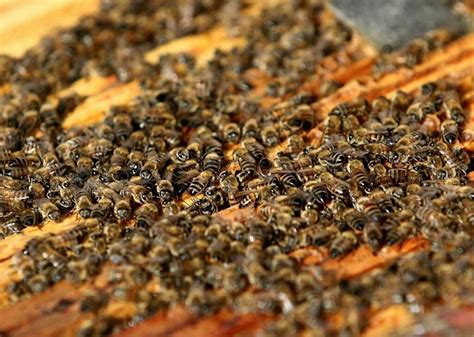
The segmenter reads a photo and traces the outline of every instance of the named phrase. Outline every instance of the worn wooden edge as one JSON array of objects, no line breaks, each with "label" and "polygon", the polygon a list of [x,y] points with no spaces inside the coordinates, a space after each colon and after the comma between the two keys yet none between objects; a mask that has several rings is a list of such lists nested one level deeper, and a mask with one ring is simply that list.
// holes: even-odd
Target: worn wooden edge
[{"label": "worn wooden edge", "polygon": [[17,57],[22,55],[26,50],[36,45],[40,39],[53,30],[58,28],[75,24],[81,16],[94,13],[98,10],[99,4],[99,0],[53,0],[31,1],[2,0],[0,3],[0,16],[3,18],[0,21],[0,54],[6,54]]}]

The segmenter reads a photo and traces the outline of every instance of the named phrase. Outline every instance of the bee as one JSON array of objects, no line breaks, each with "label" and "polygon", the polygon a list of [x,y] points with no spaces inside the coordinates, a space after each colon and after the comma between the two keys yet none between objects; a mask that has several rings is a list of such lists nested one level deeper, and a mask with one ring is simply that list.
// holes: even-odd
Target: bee
[{"label": "bee", "polygon": [[189,311],[195,315],[200,316],[208,315],[212,314],[213,310],[211,303],[208,302],[210,297],[203,288],[198,286],[194,286],[196,287],[191,288],[185,300],[185,304]]},{"label": "bee", "polygon": [[140,177],[146,180],[150,180],[155,179],[159,176],[158,172],[160,172],[165,166],[167,159],[168,161],[168,156],[163,153],[158,154],[155,150],[151,150],[146,152],[146,160],[141,168],[140,173]]},{"label": "bee", "polygon": [[334,240],[340,232],[335,226],[325,227],[327,228],[322,228],[318,225],[314,225],[309,227],[302,230],[301,232],[299,241],[301,246],[304,247],[312,245],[319,246],[323,246],[328,244]]},{"label": "bee", "polygon": [[230,204],[233,205],[237,204],[239,202],[238,198],[239,188],[239,184],[237,179],[236,176],[226,171],[224,171],[219,175],[218,179],[220,188],[227,194],[227,200],[228,198]]},{"label": "bee", "polygon": [[150,202],[152,198],[152,192],[146,187],[142,185],[136,184],[128,184],[127,188],[126,188],[128,193],[132,198],[134,202],[138,204],[142,204]]},{"label": "bee", "polygon": [[229,266],[225,271],[223,276],[222,283],[222,287],[225,291],[231,295],[236,295],[240,293],[247,287],[248,283],[244,273],[238,266]]},{"label": "bee", "polygon": [[353,160],[348,163],[348,170],[351,175],[351,179],[354,185],[359,187],[363,191],[368,194],[372,189],[372,184],[363,164],[360,160]]},{"label": "bee", "polygon": [[308,226],[309,226],[313,225],[317,223],[319,219],[319,215],[317,211],[313,209],[305,209],[305,210],[301,212],[301,218],[302,218],[306,221]]},{"label": "bee", "polygon": [[129,179],[129,171],[120,166],[112,166],[109,168],[108,175],[115,181],[124,181]]},{"label": "bee", "polygon": [[162,208],[163,216],[170,216],[178,214],[181,210],[181,207],[175,202],[173,200],[162,205]]},{"label": "bee", "polygon": [[127,147],[133,150],[137,150],[142,149],[147,143],[147,139],[145,134],[142,130],[138,130],[131,133],[126,142]]},{"label": "bee", "polygon": [[454,90],[448,90],[442,93],[443,98],[443,102],[446,109],[449,113],[449,118],[455,122],[459,125],[462,125],[466,119],[465,114],[461,105],[458,93]]},{"label": "bee", "polygon": [[182,147],[178,147],[170,150],[170,159],[176,164],[181,164],[185,162],[190,159],[189,151],[186,148]]},{"label": "bee", "polygon": [[226,142],[231,143],[236,143],[239,141],[241,134],[240,126],[238,124],[234,123],[229,123],[223,126],[223,137]]},{"label": "bee", "polygon": [[79,215],[83,218],[89,218],[91,215],[92,205],[92,200],[90,194],[84,189],[80,189],[75,192],[75,201],[76,205]]},{"label": "bee", "polygon": [[129,150],[125,147],[121,146],[114,149],[110,160],[110,164],[113,166],[118,165],[116,166],[121,166],[125,165],[128,159],[129,154]]},{"label": "bee", "polygon": [[123,141],[132,133],[133,129],[131,123],[131,118],[128,114],[122,113],[120,113],[114,116],[113,115],[112,124],[113,130],[115,134],[115,137],[120,140]]},{"label": "bee", "polygon": [[223,155],[223,147],[221,141],[211,136],[210,138],[204,140],[203,148],[202,157],[204,157],[211,153],[215,153],[222,157]]},{"label": "bee", "polygon": [[322,166],[327,167],[334,170],[347,163],[348,159],[347,155],[340,151],[336,150],[332,151],[327,150],[323,151],[319,154],[319,162]]},{"label": "bee", "polygon": [[7,167],[12,168],[17,168],[15,167],[21,168],[25,168],[29,166],[28,158],[20,156],[16,156],[16,157],[9,160],[8,161],[6,165]]},{"label": "bee", "polygon": [[11,234],[19,234],[23,228],[19,218],[18,217],[11,214],[9,214],[9,215],[2,218],[0,224],[0,229],[3,236],[7,236]]},{"label": "bee", "polygon": [[313,111],[309,105],[300,105],[296,108],[295,115],[296,113],[301,121],[301,127],[303,131],[308,131],[312,129],[315,125],[315,120]]},{"label": "bee", "polygon": [[219,154],[214,152],[209,152],[202,160],[202,167],[204,171],[208,171],[211,172],[215,176],[217,175],[221,167],[222,162],[222,158]]},{"label": "bee", "polygon": [[[353,130],[360,128],[360,123],[356,116],[352,115],[349,115],[343,119],[342,120],[342,131],[345,133],[349,133]],[[338,117],[336,116],[332,116],[332,118]]]},{"label": "bee", "polygon": [[294,131],[302,130],[307,131],[311,130],[314,125],[314,114],[309,105],[299,105],[283,122],[283,127],[289,130]]},{"label": "bee", "polygon": [[260,134],[260,129],[257,120],[254,118],[250,118],[252,119],[247,120],[244,125],[242,129],[242,136],[245,138],[258,138]]},{"label": "bee", "polygon": [[201,158],[201,157],[203,150],[203,145],[199,142],[191,142],[186,148],[187,151],[189,156],[189,159],[196,159]]},{"label": "bee", "polygon": [[394,211],[394,207],[393,203],[391,199],[385,192],[381,190],[376,190],[378,191],[375,191],[370,194],[370,198],[375,202],[382,212],[387,213],[391,213]]},{"label": "bee", "polygon": [[230,240],[228,236],[224,234],[221,233],[214,239],[208,247],[207,251],[210,257],[213,261],[225,261],[227,260],[230,249]]},{"label": "bee", "polygon": [[42,221],[41,215],[34,209],[26,209],[21,212],[20,217],[20,221],[22,225],[22,226],[27,227],[33,226],[33,225],[37,224]]},{"label": "bee", "polygon": [[124,220],[128,218],[131,214],[132,211],[129,198],[121,198],[117,200],[116,199],[114,206],[114,213],[116,217],[120,220]]},{"label": "bee", "polygon": [[195,195],[201,193],[208,185],[214,178],[214,174],[210,171],[204,171],[194,178],[189,186],[188,190],[191,195]]},{"label": "bee", "polygon": [[164,180],[160,180],[157,186],[157,190],[158,196],[164,203],[168,203],[169,202],[173,199],[174,195],[174,188],[171,182],[167,180],[163,179]]},{"label": "bee", "polygon": [[266,289],[270,286],[270,282],[269,273],[260,263],[256,262],[250,262],[244,267],[249,281],[249,284],[256,287],[260,289]]},{"label": "bee", "polygon": [[388,176],[394,184],[398,185],[403,184],[408,182],[408,170],[405,168],[394,168],[388,170],[387,173]]},{"label": "bee", "polygon": [[359,120],[359,118],[363,119],[366,113],[370,112],[371,107],[367,100],[359,98],[358,99],[348,102],[340,104],[334,108],[329,112],[329,116],[336,116],[340,118],[350,115],[355,115]]},{"label": "bee", "polygon": [[[11,167],[5,168],[4,166],[4,168],[0,170],[0,175],[7,176],[16,179],[29,179],[30,175],[30,174],[27,168],[23,167]],[[40,170],[36,171],[36,178],[40,177],[40,173],[44,173],[42,172],[44,171],[38,172]]]},{"label": "bee", "polygon": [[394,130],[394,133],[400,132],[399,133],[401,136],[399,140],[397,141],[396,146],[410,146],[417,143],[426,141],[425,140],[425,134],[419,131],[412,131],[404,130],[401,128],[398,130]]},{"label": "bee", "polygon": [[431,114],[435,112],[437,110],[436,109],[433,102],[429,101],[424,101],[419,102],[416,102],[409,106],[409,107],[406,112],[407,125],[408,124],[419,123],[425,118],[427,114]]},{"label": "bee", "polygon": [[1,148],[0,151],[0,162],[4,162],[3,163],[7,162],[12,159],[13,159],[12,151],[10,150],[5,148]]},{"label": "bee", "polygon": [[297,326],[295,322],[290,318],[284,318],[268,324],[264,328],[264,334],[261,336],[273,336],[278,337],[289,336],[293,336],[297,335]]},{"label": "bee", "polygon": [[53,203],[49,200],[45,198],[34,201],[37,209],[41,215],[44,219],[48,219],[57,222],[60,220],[60,213],[58,207]]},{"label": "bee", "polygon": [[381,113],[385,113],[389,111],[391,107],[391,101],[387,98],[384,96],[379,96],[373,100],[372,105],[371,114],[375,114],[380,115]]},{"label": "bee", "polygon": [[312,198],[308,200],[306,207],[311,209],[314,208],[320,208],[324,207],[327,202],[331,200],[331,194],[323,183],[315,181],[310,181],[304,184],[303,189],[308,192],[312,193]]},{"label": "bee", "polygon": [[269,160],[265,158],[265,154],[264,147],[254,138],[245,138],[242,143],[247,150],[255,159],[260,165],[263,159],[265,159],[268,165]]},{"label": "bee", "polygon": [[276,129],[273,126],[269,125],[263,128],[261,135],[262,141],[264,145],[268,147],[272,147],[276,146],[279,142],[280,138],[279,139],[279,134]]},{"label": "bee", "polygon": [[109,296],[105,292],[99,291],[89,291],[80,302],[80,311],[84,313],[88,312],[97,313],[103,308],[106,307],[109,302]]},{"label": "bee", "polygon": [[447,119],[441,123],[441,132],[443,141],[448,144],[454,144],[458,138],[458,132],[459,134],[458,125],[453,119]]},{"label": "bee", "polygon": [[302,152],[305,147],[305,143],[303,139],[300,135],[292,135],[288,137],[287,142],[286,151],[290,153],[291,154],[298,154]]},{"label": "bee", "polygon": [[403,242],[409,235],[415,232],[415,227],[413,222],[411,221],[405,221],[401,223],[400,222],[399,226],[393,228],[387,232],[386,237],[387,242],[389,245],[393,245],[397,243]]},{"label": "bee", "polygon": [[90,176],[92,175],[93,167],[93,162],[91,158],[86,156],[83,156],[78,159],[76,164],[76,168],[78,175],[81,179],[85,179]]},{"label": "bee", "polygon": [[431,228],[436,229],[441,229],[449,225],[449,218],[445,215],[439,212],[435,208],[428,206],[423,206],[418,208],[415,214],[416,218],[425,223]]},{"label": "bee", "polygon": [[357,243],[357,239],[353,231],[343,231],[339,236],[335,238],[330,247],[329,250],[331,257],[334,258],[342,256],[346,254],[354,249]]},{"label": "bee", "polygon": [[204,191],[204,195],[209,198],[210,198],[213,203],[220,209],[222,209],[228,206],[228,199],[226,193],[221,189],[215,186],[210,186]]},{"label": "bee", "polygon": [[357,210],[365,214],[366,216],[371,222],[380,223],[383,217],[383,213],[382,212],[378,206],[374,201],[367,197],[363,197],[358,200],[356,204]]},{"label": "bee", "polygon": [[26,281],[26,285],[33,294],[42,292],[48,288],[50,283],[46,276],[40,273],[33,276]]},{"label": "bee", "polygon": [[128,158],[127,166],[132,175],[138,175],[141,170],[142,165],[142,161],[144,157],[144,153],[141,151],[137,150],[133,150],[129,153]]},{"label": "bee", "polygon": [[240,182],[242,182],[252,177],[256,172],[256,161],[250,154],[247,150],[242,149],[238,149],[234,151],[233,156],[234,160],[237,161],[241,169],[240,174],[236,174],[236,176]]},{"label": "bee", "polygon": [[94,130],[96,135],[100,138],[106,139],[110,141],[113,141],[115,138],[115,134],[111,126],[105,123],[101,123],[97,125]]},{"label": "bee", "polygon": [[372,249],[373,252],[376,252],[380,247],[382,242],[383,236],[382,232],[380,228],[379,224],[378,224],[374,222],[367,222],[364,227],[364,236],[365,240],[369,245]]},{"label": "bee", "polygon": [[334,196],[343,200],[347,199],[349,195],[350,185],[344,181],[337,178],[336,178],[328,172],[325,172],[320,175],[320,182],[325,183],[329,192]]},{"label": "bee", "polygon": [[353,229],[358,231],[362,231],[364,229],[366,221],[364,214],[352,208],[348,208],[348,209],[344,211],[343,216],[345,222]]}]

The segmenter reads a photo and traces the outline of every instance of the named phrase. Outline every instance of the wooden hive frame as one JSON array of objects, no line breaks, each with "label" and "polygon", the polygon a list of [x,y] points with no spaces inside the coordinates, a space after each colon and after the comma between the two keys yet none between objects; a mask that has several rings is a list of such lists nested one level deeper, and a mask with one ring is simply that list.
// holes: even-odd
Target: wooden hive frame
[{"label": "wooden hive frame", "polygon": [[[335,55],[325,59],[318,70],[322,73],[303,85],[301,89],[317,92],[320,80],[325,77],[337,80],[345,85],[334,94],[315,103],[313,107],[318,119],[322,120],[334,106],[346,100],[357,97],[364,97],[370,100],[380,95],[392,95],[397,89],[415,93],[423,83],[448,78],[458,84],[464,94],[462,100],[469,117],[463,131],[465,140],[463,144],[468,151],[474,151],[474,33],[453,42],[442,50],[431,53],[421,64],[410,70],[405,69],[374,79],[370,75],[375,55],[373,51],[359,39],[355,39],[353,48],[360,48],[365,57],[355,62],[351,61],[335,71]],[[80,320],[87,316],[79,311],[78,299],[83,292],[91,288],[102,288],[107,286],[103,276],[94,281],[77,286],[62,282],[45,292],[13,305],[6,305],[6,293],[0,293],[0,331],[7,331],[9,336],[70,336]],[[70,1],[58,2],[54,0],[47,0],[38,8],[26,2],[17,7],[8,2],[0,2],[0,12],[10,19],[0,25],[0,51],[13,55],[18,55],[35,44],[44,33],[56,27],[73,24],[80,15],[90,13],[97,8],[97,0],[83,1],[81,6],[76,6]],[[265,322],[273,317],[257,317],[253,315],[235,316],[231,311],[223,311],[208,318],[196,319],[181,306],[166,314],[158,314],[137,327],[120,332],[118,336],[250,336]],[[113,77],[94,77],[86,79],[81,79],[65,90],[54,94],[52,98],[75,92],[88,97],[79,107],[64,120],[63,127],[84,126],[101,121],[110,106],[128,102],[141,92],[137,82],[123,84]],[[339,278],[350,278],[384,265],[406,253],[426,249],[429,243],[421,238],[415,238],[393,247],[385,248],[375,256],[367,247],[361,247],[342,259],[327,259],[325,249],[307,249],[294,252],[294,256],[306,264],[322,264],[323,268],[335,270]],[[163,54],[173,52],[188,52],[195,56],[199,64],[204,64],[213,54],[216,48],[227,49],[246,43],[238,38],[230,38],[223,28],[217,27],[209,32],[172,41],[149,52],[146,57],[152,62]],[[30,238],[48,233],[61,232],[73,227],[79,220],[76,215],[71,215],[60,223],[47,222],[42,228],[27,228],[22,235],[13,235],[0,242],[0,288],[12,279],[11,258]],[[364,332],[364,336],[386,336],[390,331],[408,326],[414,319],[403,306],[393,306],[378,312],[370,313],[369,325]],[[226,219],[238,219],[243,221],[253,214],[254,210],[231,207],[214,215]],[[117,300],[107,310],[118,315],[128,315],[133,308]],[[265,83],[264,74],[250,74],[250,78],[262,78],[255,89],[255,94],[261,94]],[[322,136],[319,126],[307,134],[317,144]],[[261,7],[261,3],[249,10],[248,15],[257,15]],[[48,24],[44,31],[32,28],[44,22],[46,17]],[[336,315],[330,324],[340,325],[343,317]],[[263,104],[271,105],[277,101],[272,98],[263,98]],[[12,40],[12,28],[21,38]],[[464,312],[473,317],[474,311],[469,307]],[[2,87],[0,92],[8,91],[8,87]],[[474,180],[472,171],[469,179]]]}]

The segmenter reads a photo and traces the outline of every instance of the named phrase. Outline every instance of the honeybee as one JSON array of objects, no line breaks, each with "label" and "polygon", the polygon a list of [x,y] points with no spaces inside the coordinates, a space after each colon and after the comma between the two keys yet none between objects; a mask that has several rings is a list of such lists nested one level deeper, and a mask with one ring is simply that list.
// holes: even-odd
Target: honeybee
[{"label": "honeybee", "polygon": [[233,154],[234,159],[238,162],[241,170],[239,175],[236,172],[236,176],[240,182],[244,181],[252,177],[256,172],[256,160],[246,150],[242,149],[236,149]]},{"label": "honeybee", "polygon": [[356,207],[357,210],[365,214],[367,218],[371,221],[379,224],[383,217],[383,213],[382,212],[376,203],[369,198],[367,197],[362,197],[357,200]]},{"label": "honeybee", "polygon": [[296,131],[300,129],[304,131],[310,131],[313,127],[315,122],[314,118],[314,114],[310,106],[306,105],[299,105],[294,109],[292,113],[283,123],[286,128],[290,130]]},{"label": "honeybee", "polygon": [[213,175],[216,176],[221,168],[222,158],[219,154],[214,152],[209,152],[202,160],[202,167],[204,171],[207,171],[212,172]]},{"label": "honeybee", "polygon": [[114,202],[114,213],[117,218],[121,220],[123,220],[129,217],[130,216],[132,211],[129,198],[121,198]]},{"label": "honeybee", "polygon": [[272,147],[276,146],[279,142],[279,134],[276,129],[273,126],[269,125],[263,128],[261,135],[262,141],[264,145],[268,147]]},{"label": "honeybee", "polygon": [[352,231],[343,231],[339,236],[335,238],[330,247],[329,250],[331,257],[334,258],[342,256],[346,254],[354,249],[357,243],[357,239],[355,235]]},{"label": "honeybee", "polygon": [[195,195],[202,192],[214,178],[214,174],[210,171],[203,171],[197,176],[193,179],[189,186],[188,190],[191,195]]},{"label": "honeybee", "polygon": [[254,118],[250,118],[252,119],[247,120],[244,125],[242,129],[242,136],[245,138],[258,138],[260,134],[260,129],[257,120]]},{"label": "honeybee", "polygon": [[354,115],[359,118],[363,118],[365,114],[371,110],[371,107],[367,100],[363,99],[355,99],[355,100],[348,102],[340,104],[334,108],[329,112],[329,115],[337,116],[341,118],[350,115]]},{"label": "honeybee", "polygon": [[178,147],[171,150],[169,154],[170,158],[173,162],[177,164],[181,164],[185,162],[189,159],[190,159],[189,151],[186,148],[182,147]]},{"label": "honeybee", "polygon": [[458,93],[454,90],[447,90],[442,93],[444,105],[449,113],[449,118],[455,122],[459,125],[462,125],[465,121],[466,117],[462,107],[460,101]]},{"label": "honeybee", "polygon": [[149,228],[151,226],[152,222],[158,219],[159,213],[159,211],[158,206],[152,203],[143,203],[135,212],[135,217],[137,221],[137,226],[145,228]]},{"label": "honeybee", "polygon": [[356,186],[366,193],[369,193],[372,189],[372,184],[364,166],[361,161],[357,160],[353,160],[348,163],[348,170],[351,175],[351,179],[354,185]]},{"label": "honeybee", "polygon": [[141,151],[137,150],[133,150],[129,152],[127,166],[132,175],[138,175],[141,170],[144,153]]},{"label": "honeybee", "polygon": [[162,201],[166,203],[170,202],[173,198],[174,194],[174,188],[171,182],[167,180],[164,179],[159,181],[157,188],[157,192],[159,197]]},{"label": "honeybee", "polygon": [[87,191],[83,189],[81,189],[76,191],[75,195],[75,199],[76,205],[79,215],[83,218],[87,218],[91,216],[92,205],[92,201],[91,197]]},{"label": "honeybee", "polygon": [[126,186],[127,194],[128,194],[132,197],[133,201],[138,204],[142,204],[150,202],[152,198],[152,192],[146,187],[142,185],[129,183],[127,187]]},{"label": "honeybee", "polygon": [[35,205],[39,212],[42,216],[44,219],[48,219],[57,222],[60,220],[60,213],[58,207],[53,203],[49,200],[45,198],[40,199],[35,201]]},{"label": "honeybee", "polygon": [[369,222],[365,224],[364,229],[364,237],[366,242],[367,242],[374,252],[378,250],[380,247],[382,242],[383,236],[382,232],[380,228],[379,224],[373,222]]},{"label": "honeybee", "polygon": [[162,153],[158,154],[155,150],[151,150],[146,153],[146,160],[142,167],[140,171],[140,177],[147,180],[157,179],[159,176],[159,172],[163,169],[168,158],[167,154]]},{"label": "honeybee", "polygon": [[355,230],[360,231],[364,229],[366,223],[364,214],[352,208],[349,208],[343,212],[343,217],[345,221],[351,228]]},{"label": "honeybee", "polygon": [[326,245],[336,238],[340,231],[334,226],[323,228],[317,225],[308,227],[302,230],[300,236],[300,243],[303,248],[310,245],[321,246]]},{"label": "honeybee", "polygon": [[458,138],[459,131],[458,128],[458,123],[457,123],[452,119],[447,119],[441,123],[441,132],[444,143],[445,142],[448,144],[454,144]]},{"label": "honeybee", "polygon": [[403,221],[398,227],[394,227],[392,230],[388,231],[386,235],[387,241],[388,244],[393,245],[397,243],[402,242],[411,234],[414,233],[415,229],[414,223],[411,221]]},{"label": "honeybee", "polygon": [[229,123],[223,126],[223,138],[229,143],[237,143],[240,138],[241,131],[239,125],[235,123]]}]

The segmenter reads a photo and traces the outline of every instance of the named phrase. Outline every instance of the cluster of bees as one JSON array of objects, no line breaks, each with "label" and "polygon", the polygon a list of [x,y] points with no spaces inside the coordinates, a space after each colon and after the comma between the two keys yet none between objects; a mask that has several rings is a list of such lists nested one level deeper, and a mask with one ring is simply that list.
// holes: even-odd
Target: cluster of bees
[{"label": "cluster of bees", "polygon": [[373,76],[380,77],[385,74],[404,68],[412,69],[416,65],[421,63],[429,53],[440,49],[453,40],[455,36],[447,30],[441,29],[429,32],[422,38],[414,39],[398,50],[393,51],[388,48],[377,58],[372,70]]},{"label": "cluster of bees", "polygon": [[[31,239],[13,259],[15,274],[7,290],[11,301],[19,301],[64,280],[82,282],[105,276],[108,288],[89,292],[81,298],[80,311],[93,314],[78,327],[77,336],[101,336],[137,324],[157,312],[166,312],[181,304],[196,316],[210,315],[226,307],[238,313],[281,314],[285,317],[268,325],[263,333],[273,336],[290,336],[307,327],[315,337],[337,332],[342,336],[357,336],[367,324],[367,311],[396,303],[406,305],[413,314],[421,313],[436,301],[463,301],[462,294],[472,290],[473,261],[469,253],[474,222],[474,188],[467,183],[467,173],[472,169],[470,158],[459,143],[459,129],[466,119],[456,87],[446,82],[424,84],[416,97],[400,91],[391,98],[380,97],[371,102],[359,98],[336,106],[320,127],[310,104],[317,100],[311,92],[297,92],[298,83],[306,81],[320,59],[346,47],[352,34],[338,22],[325,19],[321,1],[297,1],[268,10],[255,19],[239,18],[231,9],[245,7],[238,2],[186,2],[186,7],[164,3],[104,1],[103,13],[83,19],[78,26],[50,38],[18,60],[1,58],[6,67],[5,82],[11,82],[14,90],[2,97],[0,153],[1,174],[0,235],[4,237],[48,221],[60,222],[66,215],[75,214],[82,218],[72,229]],[[128,104],[112,107],[103,122],[90,127],[63,129],[60,121],[84,99],[74,94],[50,103],[45,97],[93,69],[107,69],[122,80],[137,79],[144,92]],[[293,251],[318,246],[333,258],[341,257],[365,243],[375,252],[421,234],[433,243],[430,251],[409,255],[387,267],[355,279],[342,281],[333,273],[318,266],[302,266]],[[247,37],[248,45],[228,51],[218,51],[206,65],[197,68],[194,57],[186,54],[164,55],[156,66],[143,61],[143,52],[170,39],[207,28],[215,11],[235,34]],[[265,94],[285,98],[266,108],[244,72],[256,68],[272,77]],[[230,207],[252,209],[256,214],[243,223],[212,215]],[[131,317],[114,317],[106,309],[116,300],[131,302],[135,309]],[[326,318],[340,312],[347,318],[343,326],[329,327]],[[306,133],[318,126],[323,130],[322,144],[315,145]],[[133,62],[119,54],[129,55],[132,47],[138,56]],[[338,87],[334,84],[324,93],[329,94]],[[38,63],[52,64],[45,70]]]}]

